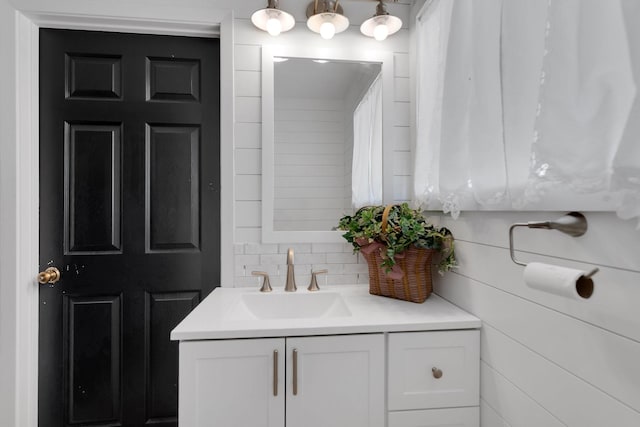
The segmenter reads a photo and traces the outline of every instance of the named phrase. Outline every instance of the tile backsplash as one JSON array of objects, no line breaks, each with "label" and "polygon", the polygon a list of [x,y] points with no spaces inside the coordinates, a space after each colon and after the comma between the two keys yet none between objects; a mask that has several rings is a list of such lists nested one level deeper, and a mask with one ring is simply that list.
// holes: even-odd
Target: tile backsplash
[{"label": "tile backsplash", "polygon": [[294,252],[294,264],[296,283],[300,288],[309,286],[312,271],[327,269],[329,273],[318,276],[318,286],[341,284],[357,284],[368,283],[368,269],[366,260],[359,254],[354,254],[352,246],[347,243],[325,243],[279,244],[241,243],[234,245],[235,256],[234,275],[234,287],[259,287],[262,279],[251,275],[251,271],[265,271],[269,274],[272,287],[284,287],[287,270],[286,262],[288,249],[292,248]]}]

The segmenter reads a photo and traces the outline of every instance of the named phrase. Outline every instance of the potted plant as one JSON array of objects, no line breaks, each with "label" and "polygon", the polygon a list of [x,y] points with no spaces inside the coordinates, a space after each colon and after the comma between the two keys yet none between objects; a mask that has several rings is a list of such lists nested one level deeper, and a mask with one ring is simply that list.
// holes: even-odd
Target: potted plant
[{"label": "potted plant", "polygon": [[339,222],[338,229],[344,231],[343,237],[354,246],[354,252],[361,252],[369,264],[370,293],[418,302],[423,302],[431,292],[431,280],[430,271],[432,255],[436,254],[440,256],[438,267],[440,273],[451,270],[456,264],[452,233],[447,229],[430,224],[419,210],[411,209],[406,202],[400,205],[370,206],[360,208],[355,214],[342,217]]}]

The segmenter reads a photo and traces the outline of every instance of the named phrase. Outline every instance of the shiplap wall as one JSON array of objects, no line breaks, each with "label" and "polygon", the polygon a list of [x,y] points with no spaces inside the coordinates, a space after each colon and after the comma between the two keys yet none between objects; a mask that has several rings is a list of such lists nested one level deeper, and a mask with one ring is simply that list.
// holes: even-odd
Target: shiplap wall
[{"label": "shiplap wall", "polygon": [[275,183],[274,200],[274,229],[279,231],[288,230],[329,230],[336,225],[336,219],[344,215],[345,169],[344,158],[347,114],[343,100],[333,99],[315,99],[281,98],[276,97],[274,116],[274,161],[275,165],[274,174]]},{"label": "shiplap wall", "polygon": [[636,427],[640,425],[640,312],[640,231],[635,231],[633,222],[620,220],[612,213],[586,213],[590,228],[585,235],[576,239],[551,230],[516,229],[514,237],[517,258],[525,262],[535,261],[586,270],[599,267],[601,271],[594,276],[595,292],[590,300],[576,301],[527,288],[522,278],[523,268],[511,261],[508,248],[508,229],[510,223],[552,219],[564,214],[557,212],[489,213],[462,213],[457,222],[445,217],[441,222],[454,232],[460,266],[455,273],[436,279],[435,292],[483,320],[481,347],[481,414],[483,427],[512,426]]},{"label": "shiplap wall", "polygon": [[[393,162],[394,200],[407,202],[410,198],[412,163],[410,153],[410,103],[408,30],[404,29],[381,43],[360,34],[358,25],[374,13],[374,2],[348,1],[341,2],[352,23],[351,27],[344,33],[338,34],[332,41],[324,41],[316,34],[310,32],[300,16],[304,11],[298,3],[281,1],[280,6],[293,14],[298,22],[294,29],[275,38],[255,29],[248,19],[253,10],[263,7],[262,2],[252,0],[250,6],[238,6],[234,23],[234,56],[236,101],[234,165],[235,169],[235,269],[234,286],[255,286],[258,280],[250,274],[253,269],[269,270],[272,283],[278,286],[283,285],[286,272],[286,251],[288,247],[295,248],[298,285],[307,284],[311,269],[328,268],[329,274],[321,281],[334,284],[349,283],[366,283],[368,278],[366,261],[353,254],[351,248],[344,244],[261,244],[261,50],[263,45],[321,46],[327,49],[351,50],[355,52],[370,50],[383,50],[393,52],[394,62],[393,141],[394,158],[385,160]],[[404,23],[408,23],[410,6],[407,1],[389,5],[389,9],[401,17]],[[336,215],[334,226],[340,216]]]}]

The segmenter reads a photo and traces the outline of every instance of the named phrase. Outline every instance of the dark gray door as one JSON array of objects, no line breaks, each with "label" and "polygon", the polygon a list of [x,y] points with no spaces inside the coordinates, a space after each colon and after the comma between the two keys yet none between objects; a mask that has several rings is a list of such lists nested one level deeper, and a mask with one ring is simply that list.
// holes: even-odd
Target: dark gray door
[{"label": "dark gray door", "polygon": [[169,331],[220,282],[219,40],[176,37],[42,29],[40,39],[40,267],[56,266],[63,273],[60,282],[40,287],[39,424],[43,427],[76,426],[177,426],[178,346],[169,340]]}]

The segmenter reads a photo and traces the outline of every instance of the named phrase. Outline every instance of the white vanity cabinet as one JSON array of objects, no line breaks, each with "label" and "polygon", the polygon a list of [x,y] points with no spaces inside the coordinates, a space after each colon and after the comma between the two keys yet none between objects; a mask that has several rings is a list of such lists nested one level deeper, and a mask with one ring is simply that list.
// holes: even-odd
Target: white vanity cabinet
[{"label": "white vanity cabinet", "polygon": [[286,292],[275,289],[265,295],[256,289],[218,288],[198,305],[171,333],[171,339],[180,341],[179,400],[179,427],[479,427],[479,319],[433,294],[422,305],[370,295],[366,285],[324,286],[318,293]]},{"label": "white vanity cabinet", "polygon": [[233,426],[296,427],[385,427],[384,384],[384,334],[364,334],[309,337],[192,341],[183,341],[180,345],[179,398],[179,423],[181,427],[229,427]]},{"label": "white vanity cabinet", "polygon": [[466,427],[477,427],[479,423],[479,330],[463,330],[458,331],[405,332],[389,334],[388,349],[388,391],[389,427],[429,427],[433,426]]}]

